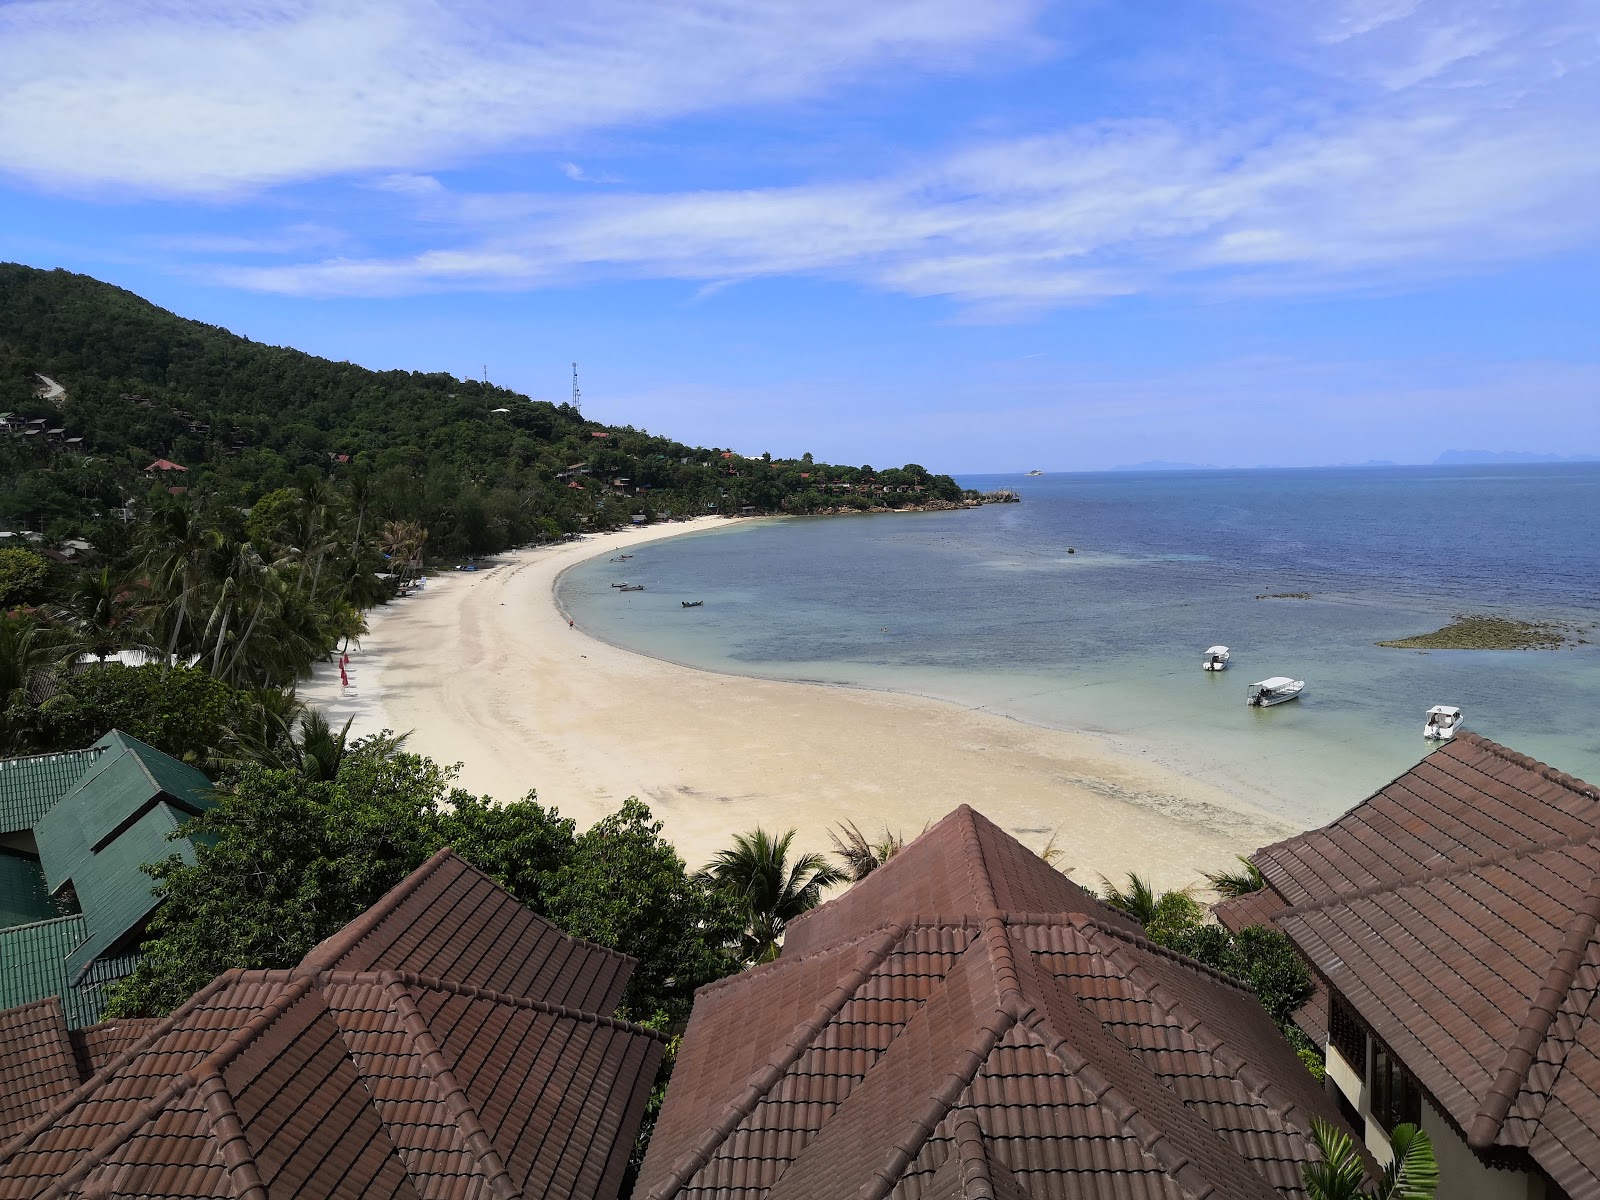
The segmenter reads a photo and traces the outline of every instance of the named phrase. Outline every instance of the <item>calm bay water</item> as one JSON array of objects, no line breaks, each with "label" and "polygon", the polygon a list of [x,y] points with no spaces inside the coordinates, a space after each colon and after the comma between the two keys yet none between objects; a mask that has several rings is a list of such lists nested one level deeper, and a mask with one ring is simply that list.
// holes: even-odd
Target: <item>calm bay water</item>
[{"label": "calm bay water", "polygon": [[[685,664],[747,675],[885,688],[936,696],[1045,725],[1096,732],[1118,747],[1200,776],[1303,825],[1325,821],[1416,762],[1430,748],[1421,736],[1424,709],[1438,702],[1462,706],[1469,727],[1577,775],[1600,781],[1600,647],[1588,644],[1556,652],[1407,651],[1375,647],[1376,640],[1430,631],[1464,611],[1570,622],[1600,643],[1600,465],[1079,474],[965,477],[964,486],[1016,488],[1024,503],[955,512],[746,522],[638,548],[628,563],[588,562],[563,576],[560,598],[586,630],[617,644]],[[1308,681],[1302,700],[1264,711],[1244,707],[1246,683],[1280,673]],[[1198,669],[1202,650],[1216,641],[1233,647],[1231,670],[1211,675]],[[1311,600],[1255,599],[1283,592],[1311,592]],[[626,579],[648,589],[623,595],[609,585]]]}]

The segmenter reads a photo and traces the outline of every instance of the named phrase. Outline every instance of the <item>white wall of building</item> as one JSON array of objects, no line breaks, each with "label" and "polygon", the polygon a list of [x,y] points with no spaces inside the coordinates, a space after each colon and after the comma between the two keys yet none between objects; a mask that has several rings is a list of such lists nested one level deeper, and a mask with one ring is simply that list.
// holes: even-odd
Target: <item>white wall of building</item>
[{"label": "white wall of building", "polygon": [[[1444,1118],[1425,1100],[1422,1106],[1422,1129],[1431,1139],[1440,1171],[1439,1196],[1445,1200],[1545,1200],[1546,1192],[1543,1178],[1537,1174],[1492,1168],[1483,1164]],[[1393,1159],[1387,1133],[1372,1115],[1364,1063],[1359,1071],[1330,1044],[1325,1047],[1327,1079],[1358,1110],[1364,1119],[1366,1146],[1380,1164],[1385,1165]]]}]

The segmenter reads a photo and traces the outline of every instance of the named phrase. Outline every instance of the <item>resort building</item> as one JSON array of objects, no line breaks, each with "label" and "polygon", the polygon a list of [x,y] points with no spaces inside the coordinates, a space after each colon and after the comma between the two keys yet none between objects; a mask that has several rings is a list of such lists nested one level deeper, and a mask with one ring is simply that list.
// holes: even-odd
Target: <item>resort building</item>
[{"label": "resort building", "polygon": [[1387,1131],[1400,1122],[1417,1122],[1432,1136],[1449,1200],[1600,1200],[1600,936],[1600,790],[1477,735],[1462,733],[1329,826],[1268,847],[1251,857],[1267,882],[1264,890],[1219,904],[1218,917],[1232,929],[1269,922],[1285,932],[1308,960],[1322,988],[1298,1019],[1327,1047],[1328,1087],[1376,1156],[1386,1155]]},{"label": "resort building", "polygon": [[1254,997],[1235,982],[1145,940],[1132,920],[1107,907],[982,816],[963,805],[841,896],[789,925],[780,959],[700,990],[635,1192],[643,1200],[834,1200],[849,1196],[929,1200],[1100,1197],[1271,1200],[1303,1196],[1302,1166],[1314,1157],[1308,1137],[1313,1118],[1341,1122],[1336,1106],[1296,1056]]},{"label": "resort building", "polygon": [[634,965],[625,955],[567,937],[447,850],[441,851],[364,914],[286,971],[228,971],[167,1018],[123,1021],[70,1032],[54,998],[0,1015],[0,1197],[249,1197],[261,1200],[337,1197],[611,1200],[617,1196],[662,1052],[661,1035],[611,1018]]},{"label": "resort building", "polygon": [[115,730],[85,750],[0,760],[0,1006],[7,1007],[55,997],[68,1028],[94,1024],[103,1010],[103,986],[132,971],[147,920],[157,905],[150,878],[141,867],[177,855],[192,859],[194,849],[187,840],[170,838],[188,819],[211,806],[211,783],[201,772]]}]

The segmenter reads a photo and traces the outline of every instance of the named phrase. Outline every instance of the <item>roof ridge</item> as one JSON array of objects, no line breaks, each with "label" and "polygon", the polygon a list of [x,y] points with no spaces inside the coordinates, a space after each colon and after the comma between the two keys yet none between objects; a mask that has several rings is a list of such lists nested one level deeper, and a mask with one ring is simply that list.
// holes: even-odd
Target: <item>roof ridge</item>
[{"label": "roof ridge", "polygon": [[66,913],[60,916],[49,918],[45,918],[32,922],[0,928],[0,936],[8,935],[15,932],[29,930],[43,926],[56,924],[67,921],[84,919],[84,913]]},{"label": "roof ridge", "polygon": [[[1129,979],[1141,987],[1153,1004],[1177,1020],[1186,1033],[1198,1043],[1203,1051],[1232,1073],[1252,1096],[1280,1112],[1285,1119],[1299,1107],[1294,1098],[1239,1054],[1178,996],[1171,996],[1166,985],[1141,962],[1126,953],[1124,947],[1114,945],[1107,956],[1123,967]],[[1285,1107],[1277,1108],[1277,1102],[1268,1096],[1269,1091],[1282,1093],[1288,1099]],[[1222,973],[1212,971],[1224,981],[1237,987],[1242,985]],[[1151,943],[1150,948],[1165,949]],[[1170,952],[1162,957],[1173,958]]]},{"label": "roof ridge", "polygon": [[236,1200],[268,1200],[268,1193],[258,1170],[254,1153],[250,1148],[235,1101],[219,1071],[209,1071],[198,1080],[196,1086],[213,1126],[213,1132],[224,1167],[233,1183]]},{"label": "roof ridge", "polygon": [[808,1049],[811,1042],[853,996],[855,992],[903,938],[905,931],[897,924],[881,932],[858,956],[856,966],[842,975],[833,990],[816,1005],[811,1014],[796,1025],[790,1036],[769,1062],[749,1075],[742,1093],[726,1105],[720,1118],[682,1155],[676,1164],[645,1196],[643,1200],[661,1200],[677,1191],[704,1166],[723,1142]]},{"label": "roof ridge", "polygon": [[909,921],[898,924],[891,919],[846,940],[830,943],[805,954],[783,955],[769,962],[756,965],[702,985],[696,989],[694,994],[697,1000],[701,995],[714,993],[735,986],[741,985],[750,980],[782,973],[781,968],[793,968],[805,963],[811,963],[825,956],[841,954],[893,928],[901,928],[905,933],[918,926]]},{"label": "roof ridge", "polygon": [[209,1053],[194,1067],[180,1073],[155,1096],[139,1105],[126,1121],[115,1127],[110,1134],[88,1150],[37,1199],[44,1200],[71,1195],[76,1184],[105,1163],[107,1158],[176,1101],[211,1077],[220,1075],[220,1070],[308,993],[315,981],[309,977],[289,979],[282,992],[263,1007],[247,1022],[233,1031],[215,1050]]},{"label": "roof ridge", "polygon": [[993,1177],[980,1123],[971,1109],[962,1109],[952,1124],[960,1177],[960,1194],[964,1200],[994,1200]]},{"label": "roof ridge", "polygon": [[139,1104],[131,1115],[75,1161],[71,1167],[55,1178],[35,1200],[55,1200],[71,1196],[77,1191],[76,1184],[105,1163],[110,1154],[123,1145],[171,1104],[188,1093],[194,1085],[194,1081],[186,1071],[174,1078],[154,1096]]},{"label": "roof ridge", "polygon": [[48,751],[30,755],[10,755],[0,758],[0,772],[43,760],[67,758],[86,755],[97,755],[103,751],[91,746],[79,749]]},{"label": "roof ridge", "polygon": [[1571,991],[1575,975],[1600,921],[1600,873],[1593,875],[1584,904],[1579,907],[1545,974],[1544,980],[1497,1073],[1494,1081],[1467,1133],[1467,1144],[1477,1150],[1493,1145],[1518,1094],[1526,1084],[1528,1072],[1557,1015]]},{"label": "roof ridge", "polygon": [[[393,981],[473,999],[484,999],[493,1003],[527,1009],[565,1018],[583,1021],[603,1027],[646,1036],[662,1043],[670,1041],[669,1035],[613,1016],[588,1011],[529,997],[522,997],[407,971],[386,970],[381,972],[354,972],[349,974],[354,978],[378,976],[385,983]],[[324,972],[324,978],[337,979],[343,972]]]},{"label": "roof ridge", "polygon": [[399,972],[384,972],[383,977],[385,991],[390,994],[403,1027],[414,1043],[425,1070],[442,1092],[441,1102],[449,1113],[493,1194],[501,1200],[514,1200],[519,1194],[506,1164],[483,1125],[482,1120],[451,1068]]},{"label": "roof ridge", "polygon": [[1435,880],[1444,880],[1491,865],[1518,862],[1525,858],[1571,847],[1600,839],[1600,825],[1566,836],[1481,856],[1444,868],[1422,869],[1392,880],[1376,882],[1348,892],[1339,893],[1321,901],[1287,908],[1273,915],[1276,922],[1318,910],[1365,899],[1383,892],[1422,885]]},{"label": "roof ridge", "polygon": [[976,909],[981,913],[999,909],[977,825],[978,815],[970,805],[962,804],[956,811],[961,829],[962,839],[969,852],[964,859],[968,880],[974,896]]},{"label": "roof ridge", "polygon": [[307,952],[298,965],[298,971],[318,972],[330,969],[333,963],[350,952],[446,861],[453,858],[469,867],[449,846],[440,849],[393,887],[368,909]]},{"label": "roof ridge", "polygon": [[[1172,1145],[1169,1137],[1141,1115],[1138,1109],[1088,1057],[1073,1051],[1065,1035],[1057,1033],[1036,1007],[1021,1022],[1043,1042],[1045,1051],[1077,1079],[1099,1107],[1109,1109],[1109,1115],[1134,1138],[1143,1152],[1151,1157],[1189,1195],[1199,1197],[1209,1196],[1215,1189],[1203,1177],[1196,1188],[1192,1176],[1199,1173],[1199,1169],[1188,1156],[1180,1151],[1175,1155],[1162,1148]],[[1069,998],[1071,1003],[1080,1003],[1074,995]]]},{"label": "roof ridge", "polygon": [[912,1139],[894,1144],[880,1168],[874,1172],[874,1186],[864,1185],[858,1194],[861,1200],[884,1200],[897,1186],[941,1121],[970,1086],[998,1044],[1019,1020],[1015,1010],[1022,1000],[1019,992],[1010,1004],[1001,1004],[992,1010],[987,1021],[976,1026],[973,1040],[964,1047],[965,1068],[953,1067],[948,1072],[941,1087],[927,1098],[922,1110],[911,1122]]},{"label": "roof ridge", "polygon": [[9,1160],[14,1153],[104,1083],[155,1038],[163,1036],[175,1028],[179,1020],[202,1001],[219,991],[224,984],[247,973],[238,969],[233,969],[218,976],[192,996],[190,1000],[170,1014],[97,1071],[55,1105],[0,1144],[0,1166]]},{"label": "roof ridge", "polygon": [[[1060,914],[1076,927],[1087,926],[1184,967],[1203,977],[1217,981],[1250,995],[1255,995],[1245,982],[1199,960],[1156,942],[1143,935],[1086,914]],[[1026,919],[1014,923],[1025,924],[1042,924],[1046,921]],[[1033,918],[1039,914],[1021,914],[1025,918]]]},{"label": "roof ridge", "polygon": [[1466,730],[1459,737],[1495,756],[1524,769],[1531,771],[1547,781],[1595,800],[1600,800],[1600,787],[1578,778],[1538,760],[1495,742],[1482,735]]}]

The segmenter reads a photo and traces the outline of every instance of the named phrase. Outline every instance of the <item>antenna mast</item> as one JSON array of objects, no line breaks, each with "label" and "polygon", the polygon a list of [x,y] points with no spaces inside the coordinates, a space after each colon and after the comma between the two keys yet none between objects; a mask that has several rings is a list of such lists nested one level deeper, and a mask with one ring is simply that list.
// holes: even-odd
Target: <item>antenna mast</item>
[{"label": "antenna mast", "polygon": [[578,377],[578,364],[573,361],[572,366],[573,373],[572,380],[572,407],[577,411],[581,412],[580,399],[580,391]]}]

